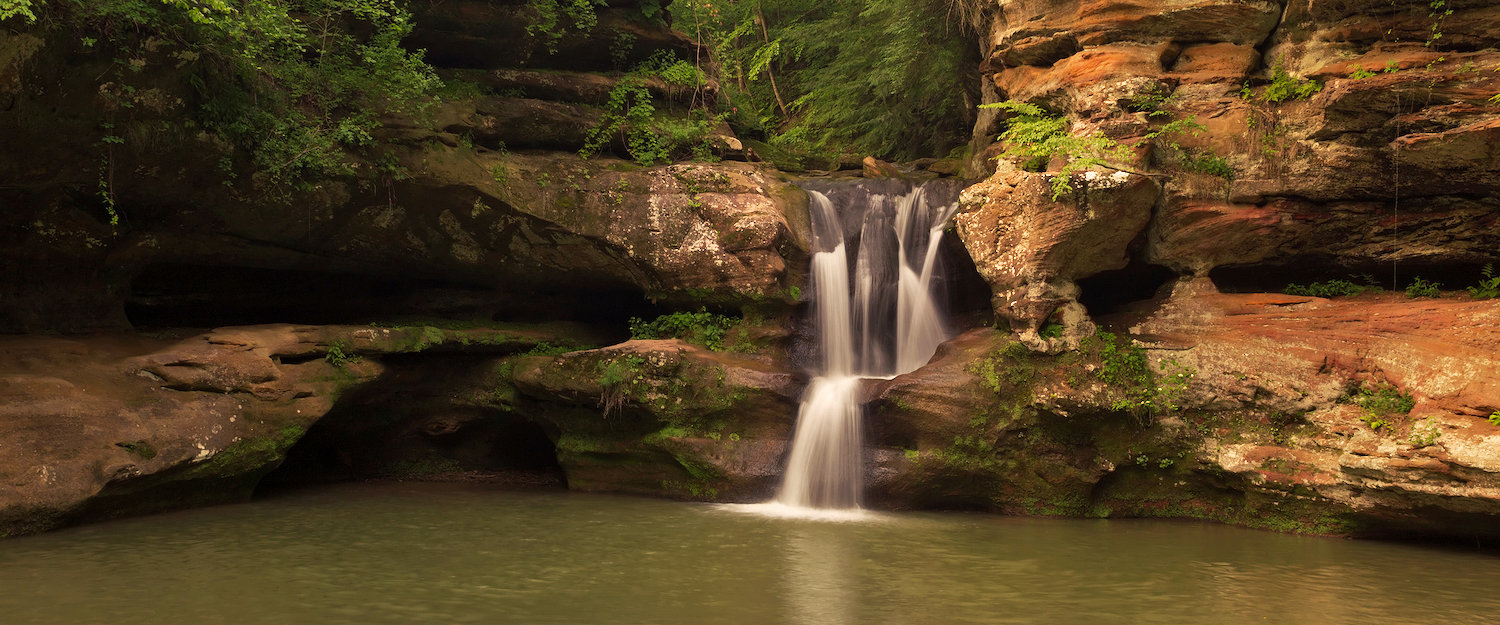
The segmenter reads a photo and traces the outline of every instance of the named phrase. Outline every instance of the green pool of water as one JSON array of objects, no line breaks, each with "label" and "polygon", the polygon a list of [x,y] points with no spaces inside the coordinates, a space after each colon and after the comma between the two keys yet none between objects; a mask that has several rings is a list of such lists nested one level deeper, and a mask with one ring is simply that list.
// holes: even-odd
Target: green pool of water
[{"label": "green pool of water", "polygon": [[465,485],[367,484],[296,493],[262,501],[81,527],[52,534],[0,541],[0,622],[7,625],[140,624],[604,624],[944,624],[957,623],[1098,624],[1484,624],[1500,619],[1500,558],[1406,545],[1289,536],[1204,524],[1172,522],[1032,519],[960,514],[880,514],[863,521],[837,522],[770,518],[710,505],[578,494],[499,491]]}]

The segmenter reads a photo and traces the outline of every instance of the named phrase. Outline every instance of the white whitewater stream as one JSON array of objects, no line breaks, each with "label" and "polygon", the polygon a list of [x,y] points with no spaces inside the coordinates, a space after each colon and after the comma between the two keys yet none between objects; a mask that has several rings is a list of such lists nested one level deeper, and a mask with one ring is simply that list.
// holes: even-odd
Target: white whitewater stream
[{"label": "white whitewater stream", "polygon": [[862,491],[862,410],[859,390],[863,379],[893,377],[925,365],[948,334],[933,292],[939,246],[945,225],[956,210],[956,205],[931,202],[923,186],[902,194],[857,193],[838,212],[827,194],[809,190],[814,236],[812,267],[812,296],[822,364],[802,397],[791,454],[780,490],[772,505],[792,511],[859,511]]}]

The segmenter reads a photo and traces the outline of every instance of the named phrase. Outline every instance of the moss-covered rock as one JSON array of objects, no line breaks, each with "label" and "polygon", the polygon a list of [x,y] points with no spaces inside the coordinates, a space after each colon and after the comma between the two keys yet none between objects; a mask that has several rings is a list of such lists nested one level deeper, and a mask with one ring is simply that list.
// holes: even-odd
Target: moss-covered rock
[{"label": "moss-covered rock", "polygon": [[713,352],[675,340],[640,340],[602,349],[551,356],[525,356],[513,362],[511,380],[527,401],[520,407],[558,429],[557,452],[571,488],[638,493],[711,500],[746,500],[767,497],[779,472],[779,462],[789,436],[797,388],[792,376],[758,358],[725,352]]}]

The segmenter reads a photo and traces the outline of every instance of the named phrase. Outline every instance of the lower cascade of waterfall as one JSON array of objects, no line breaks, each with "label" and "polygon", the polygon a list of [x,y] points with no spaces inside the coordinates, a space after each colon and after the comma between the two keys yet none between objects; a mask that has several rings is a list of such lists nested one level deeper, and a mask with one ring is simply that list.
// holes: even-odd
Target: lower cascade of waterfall
[{"label": "lower cascade of waterfall", "polygon": [[940,343],[948,338],[936,292],[942,281],[938,252],[946,224],[957,209],[957,202],[937,196],[950,195],[923,185],[882,193],[859,184],[809,192],[814,236],[811,291],[821,363],[802,398],[789,461],[775,504],[796,509],[859,510],[863,488],[861,384],[863,379],[892,377],[926,365]]}]

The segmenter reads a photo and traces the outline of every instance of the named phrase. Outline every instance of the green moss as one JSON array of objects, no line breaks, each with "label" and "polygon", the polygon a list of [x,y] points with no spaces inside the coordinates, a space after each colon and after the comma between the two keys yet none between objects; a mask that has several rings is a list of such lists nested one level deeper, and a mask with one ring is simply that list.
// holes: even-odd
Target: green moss
[{"label": "green moss", "polygon": [[283,460],[286,451],[306,433],[304,428],[295,425],[284,427],[273,436],[246,438],[219,451],[206,460],[189,466],[184,475],[189,478],[223,478],[255,473],[273,468]]},{"label": "green moss", "polygon": [[115,445],[125,449],[145,460],[150,460],[156,457],[158,453],[156,449],[152,444],[145,440],[140,440],[133,442],[129,442],[115,443]]},{"label": "green moss", "polygon": [[418,459],[397,461],[388,464],[381,469],[381,474],[389,477],[408,478],[417,478],[463,471],[464,467],[456,460],[437,456],[431,456]]}]

